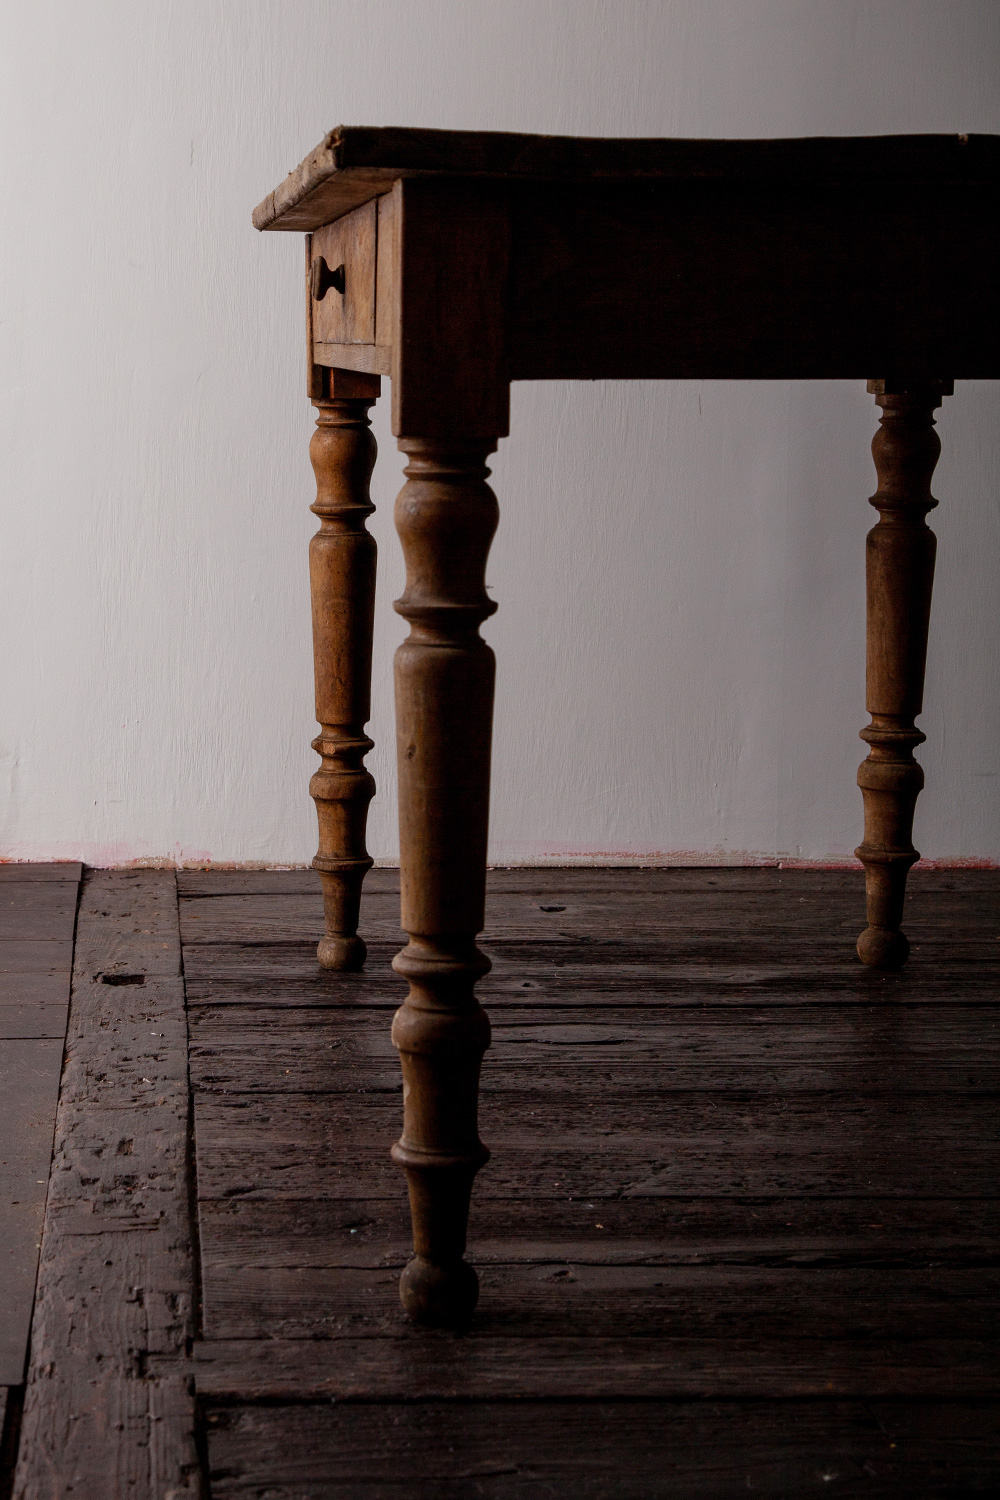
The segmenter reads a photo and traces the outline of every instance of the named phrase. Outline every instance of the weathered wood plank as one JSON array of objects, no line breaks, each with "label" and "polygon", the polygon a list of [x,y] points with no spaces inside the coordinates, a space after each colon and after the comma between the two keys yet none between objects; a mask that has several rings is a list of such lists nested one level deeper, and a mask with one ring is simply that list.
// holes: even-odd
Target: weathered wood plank
[{"label": "weathered wood plank", "polygon": [[[617,893],[634,889],[667,892],[675,890],[731,892],[765,890],[831,893],[841,891],[864,893],[864,874],[860,864],[853,861],[841,868],[800,867],[794,864],[669,866],[652,868],[620,867],[512,867],[491,869],[488,873],[488,889],[500,891],[552,891]],[[936,867],[919,863],[910,871],[911,894],[932,891],[970,892],[975,891],[996,892],[1000,886],[1000,868]]]},{"label": "weathered wood plank", "polygon": [[[801,911],[821,919],[830,912],[842,915],[854,913],[865,892],[856,880],[831,884],[808,880],[802,871],[768,884],[745,880],[720,889],[707,882],[661,882],[659,889],[646,884],[588,880],[578,885],[566,879],[560,883],[492,878],[487,894],[487,906],[504,918],[511,913],[526,912],[544,929],[550,914],[593,908],[657,914],[669,918],[676,909],[728,926],[731,917],[760,912],[797,921]],[[280,871],[265,888],[247,891],[233,890],[179,898],[182,916],[200,911],[207,919],[213,912],[310,913],[320,895],[313,887],[282,886]],[[906,895],[907,910],[932,917],[939,910],[995,913],[1000,902],[1000,872],[991,872],[996,877],[973,888],[944,888],[939,881],[919,880]],[[394,872],[369,872],[362,901],[381,911],[398,896],[397,881],[382,881],[368,887],[373,874]],[[14,887],[22,892],[40,887]]]},{"label": "weathered wood plank", "polygon": [[[675,996],[672,1003],[657,1003],[657,997],[608,991],[596,1002],[571,990],[554,1006],[543,989],[522,991],[517,1009],[500,1013],[495,1024],[495,1036],[507,1046],[621,1045],[661,1055],[665,1044],[683,1045],[706,1034],[711,1047],[725,1046],[742,1052],[772,1043],[792,1058],[815,1037],[821,1051],[892,1047],[937,1057],[996,1057],[1000,1048],[1000,1001],[987,997],[972,1005],[967,994],[950,1002],[908,999],[887,1005],[847,1006],[839,999],[786,996],[783,1005],[752,995],[739,1008],[717,1003],[712,999]],[[199,1003],[190,1021],[195,1045],[226,1045],[242,1039],[285,1037],[289,1042],[371,1037],[380,1048],[385,1028],[384,1009],[357,1001],[353,1006],[272,1007],[260,996],[235,1004]]]},{"label": "weathered wood plank", "polygon": [[65,882],[75,886],[80,883],[83,867],[80,862],[48,863],[8,863],[0,863],[0,884],[19,884],[33,882]]},{"label": "weathered wood plank", "polygon": [[[83,1500],[114,1495],[196,1494],[198,1469],[185,1349],[193,1333],[193,1270],[188,1203],[188,1116],[186,1034],[173,874],[146,872],[91,872],[81,902],[66,1062],[56,1127],[56,1152],[46,1213],[28,1382],[14,1495],[17,1500],[46,1500],[72,1492]],[[106,984],[108,974],[145,976],[144,984]],[[155,1377],[145,1373],[144,1359],[155,1351],[161,1362]]]},{"label": "weathered wood plank", "polygon": [[[749,890],[780,889],[783,872],[776,867],[676,867],[666,868],[586,868],[544,867],[491,869],[486,876],[489,892],[522,891],[527,892],[598,891]],[[182,871],[177,876],[179,897],[183,901],[229,895],[313,894],[319,890],[318,875],[311,870],[288,870]],[[863,872],[859,869],[846,871],[792,872],[792,878],[819,876],[826,890],[848,888],[863,894]],[[366,876],[364,894],[399,893],[399,868],[375,868]]]},{"label": "weathered wood plank", "polygon": [[[669,868],[561,867],[494,868],[486,872],[489,892],[592,892],[699,890],[779,890],[783,872],[776,867],[690,867],[678,866]],[[180,900],[247,894],[313,894],[320,888],[316,872],[304,870],[183,871],[177,875]],[[399,868],[375,868],[366,876],[364,894],[399,893]],[[858,870],[816,872],[829,890],[847,887],[863,894],[863,872]],[[791,872],[796,880],[802,872]]]},{"label": "weathered wood plank", "polygon": [[24,974],[58,974],[68,985],[72,964],[73,946],[71,936],[66,939],[28,939],[12,938],[0,939],[0,973],[8,982],[3,985],[8,994],[18,977]]},{"label": "weathered wood plank", "polygon": [[[585,972],[550,975],[538,966],[531,981],[505,974],[486,980],[477,992],[495,1022],[518,1017],[543,1002],[551,1009],[608,1006],[667,1011],[701,1005],[742,1010],[760,1006],[798,1008],[815,993],[818,1005],[834,1003],[863,1011],[871,1007],[871,996],[854,989],[825,987],[812,993],[803,986],[755,988],[752,982],[739,984],[731,973],[722,975],[717,988],[706,984],[647,985],[641,973],[630,977],[618,973],[590,983]],[[378,1011],[384,1024],[403,1000],[397,976],[391,974],[383,981],[331,987],[318,975],[317,982],[252,979],[236,982],[191,980],[188,1000],[194,1017],[204,1008],[252,1012],[265,1008],[279,1025],[282,1013],[309,1009],[347,1013]],[[977,1000],[976,989],[1000,983],[1000,973],[975,987],[969,978],[930,987],[926,1004],[988,1010],[997,1004],[987,993]]]},{"label": "weathered wood plank", "polygon": [[[70,990],[69,970],[45,972],[0,974],[0,1038],[63,1038],[65,1034]],[[61,884],[50,886],[38,885],[41,890],[64,890]]]},{"label": "weathered wood plank", "polygon": [[[1000,1268],[899,1269],[794,1267],[615,1265],[559,1260],[480,1267],[480,1295],[469,1336],[484,1340],[578,1338],[717,1340],[723,1350],[733,1341],[749,1344],[814,1339],[828,1343],[845,1342],[857,1351],[915,1340],[963,1340],[984,1344],[976,1365],[1000,1378],[1000,1360],[994,1346],[1000,1316]],[[237,1277],[206,1279],[204,1333],[210,1341],[398,1336],[405,1320],[396,1292],[400,1263],[376,1267],[243,1267]]]},{"label": "weathered wood plank", "polygon": [[[509,944],[492,948],[493,971],[476,987],[484,1005],[497,1019],[499,1010],[545,1005],[566,1007],[616,1005],[653,1008],[710,1004],[714,1007],[837,1005],[868,1008],[875,1003],[961,1005],[967,1009],[995,1006],[1000,987],[1000,965],[935,965],[883,976],[857,962],[806,966],[720,962],[691,963],[664,959],[660,953],[631,947],[609,952],[608,945]],[[199,946],[187,949],[186,980],[189,1005],[338,1009],[397,1008],[405,992],[399,977],[390,968],[393,944],[372,944],[364,973],[331,975],[300,959],[298,949],[283,968],[275,948],[236,951]]]},{"label": "weathered wood plank", "polygon": [[[592,1086],[609,1077],[628,1090],[743,1091],[830,1090],[880,1094],[1000,1092],[1000,1026],[989,1008],[976,1012],[975,1023],[955,1027],[915,1007],[871,1014],[852,1011],[845,1021],[836,1009],[820,1007],[814,1020],[799,1012],[703,1008],[701,1012],[685,1008],[661,1015],[654,1011],[589,1020],[578,1009],[568,1012],[570,1019],[538,1007],[520,1025],[494,1018],[492,1043],[484,1064],[483,1087],[536,1087],[540,1068],[553,1088]],[[387,1026],[379,1013],[312,1010],[285,1012],[277,1025],[266,1011],[205,1008],[193,1019],[190,1065],[195,1086],[210,1091],[334,1093],[395,1086],[397,1061]]]},{"label": "weathered wood plank", "polygon": [[[179,871],[176,876],[179,899],[183,905],[192,900],[244,895],[313,895],[321,892],[319,875],[311,869],[273,870],[233,870]],[[397,868],[386,869],[376,868],[369,871],[365,880],[365,892],[399,892],[399,872]]]},{"label": "weathered wood plank", "polygon": [[[202,943],[315,941],[323,931],[323,898],[313,895],[236,895],[182,902],[180,908],[181,934],[185,947]],[[367,932],[393,940],[399,933],[399,897],[391,894],[368,894],[365,899],[363,921]]]},{"label": "weathered wood plank", "polygon": [[57,972],[43,973],[17,973],[0,975],[0,1014],[6,1007],[64,1005],[68,1004],[70,985],[70,974]]},{"label": "weathered wood plank", "polygon": [[[544,1059],[544,1071],[554,1091],[571,1090],[577,1097],[602,1091],[691,1093],[698,1092],[724,1096],[797,1092],[925,1097],[934,1094],[996,1097],[999,1079],[995,1065],[977,1065],[975,1069],[909,1061],[895,1066],[889,1059],[865,1064],[844,1060],[785,1064],[736,1060],[732,1063],[694,1058],[687,1062],[636,1061],[587,1055],[575,1061],[571,1056]],[[399,1060],[391,1054],[379,1060],[380,1046],[323,1043],[323,1051],[273,1042],[265,1056],[254,1046],[192,1050],[192,1077],[200,1091],[217,1093],[334,1095],[399,1092]],[[526,1058],[505,1060],[499,1050],[488,1052],[481,1085],[484,1097],[498,1088],[509,1094],[537,1090],[541,1063]]]},{"label": "weathered wood plank", "polygon": [[53,1128],[62,1060],[62,1039],[0,1041],[0,1307],[0,1385],[19,1385],[23,1383],[52,1145]]},{"label": "weathered wood plank", "polygon": [[26,1001],[22,1003],[14,1002],[0,1003],[0,1041],[32,1039],[47,1039],[61,1041],[65,1035],[68,1013],[68,998],[52,1003]]},{"label": "weathered wood plank", "polygon": [[[846,1094],[829,1099],[785,1093],[727,1101],[703,1095],[626,1094],[593,1074],[573,1092],[549,1090],[535,1073],[535,1093],[484,1092],[482,1135],[495,1154],[477,1181],[477,1199],[577,1199],[587,1202],[619,1197],[905,1198],[990,1198],[996,1193],[999,1124],[994,1100],[929,1095],[906,1103]],[[387,1155],[402,1123],[400,1098],[350,1095],[201,1096],[195,1100],[199,1192],[206,1197],[354,1199],[360,1196],[401,1201],[405,1191]]]},{"label": "weathered wood plank", "polygon": [[[992,1002],[1000,982],[1000,954],[970,961],[967,949],[921,952],[919,964],[901,974],[881,975],[866,969],[843,947],[814,953],[811,963],[778,963],[774,945],[750,941],[728,944],[713,938],[690,942],[679,952],[657,943],[514,942],[487,946],[494,971],[481,982],[480,994],[512,998],[531,981],[564,984],[574,979],[585,986],[630,986],[639,1004],[644,994],[682,993],[694,998],[743,990],[755,996],[791,994],[800,999],[825,993],[865,1000],[897,998],[960,998],[967,1003],[979,996]],[[405,990],[389,966],[397,944],[371,941],[367,968],[362,975],[324,974],[318,967],[313,943],[244,946],[235,944],[191,945],[186,949],[185,972],[190,999],[195,1002],[215,996],[222,984],[244,996],[305,994],[338,1004],[374,990],[400,1004]]]},{"label": "weathered wood plank", "polygon": [[[700,892],[778,892],[832,894],[842,891],[864,900],[864,874],[860,865],[834,870],[790,868],[774,864],[767,866],[674,866],[657,868],[560,866],[493,868],[487,874],[488,893],[601,894]],[[183,871],[176,875],[181,901],[222,895],[313,894],[319,889],[318,875],[310,869],[290,870]],[[929,868],[917,865],[909,874],[909,896],[919,896],[925,893],[996,893],[1000,888],[1000,869]],[[366,876],[365,894],[399,893],[399,871],[395,868],[375,868]]]},{"label": "weathered wood plank", "polygon": [[1000,1395],[1000,1372],[988,1340],[911,1340],[867,1349],[821,1339],[699,1339],[688,1336],[523,1338],[516,1336],[430,1339],[405,1327],[400,1312],[396,1338],[267,1339],[213,1339],[196,1345],[196,1379],[200,1396],[213,1399],[274,1400],[418,1401],[567,1400],[586,1392],[588,1401],[606,1399],[844,1397],[995,1397]]},{"label": "weathered wood plank", "polygon": [[[506,1201],[474,1198],[470,1218],[470,1236],[477,1264],[582,1263],[617,1265],[733,1264],[814,1267],[887,1266],[906,1267],[1000,1265],[1000,1204],[984,1200],[901,1199],[785,1199],[741,1201],[728,1199],[601,1200],[599,1213],[595,1202],[523,1199],[514,1217]],[[237,1276],[246,1268],[375,1267],[404,1263],[412,1251],[408,1208],[402,1196],[394,1200],[293,1200],[201,1199],[198,1210],[205,1296],[210,1301],[218,1281]]]},{"label": "weathered wood plank", "polygon": [[[981,1006],[922,1004],[873,1005],[863,1011],[823,1002],[772,1007],[760,1003],[736,1009],[704,1004],[662,1008],[619,1004],[548,1006],[545,996],[536,993],[534,1005],[525,1003],[514,1017],[503,1017],[493,1028],[492,1049],[511,1060],[545,1056],[558,1059],[565,1048],[576,1063],[581,1048],[616,1049],[616,1055],[657,1060],[697,1052],[706,1057],[753,1058],[776,1051],[783,1063],[794,1064],[805,1058],[856,1061],[874,1055],[890,1065],[894,1048],[910,1057],[971,1063],[1000,1061],[1000,1001]],[[232,1006],[200,1006],[191,1023],[193,1045],[207,1049],[242,1044],[264,1048],[277,1040],[321,1049],[325,1043],[356,1047],[358,1056],[377,1048],[377,1056],[393,1056],[386,1048],[384,1018],[378,1009],[284,1011],[277,1015],[260,1003],[235,1014]]]},{"label": "weathered wood plank", "polygon": [[[69,994],[69,971],[46,970],[56,942],[60,954],[70,951],[74,930],[78,888],[76,880],[24,879],[0,882],[0,966],[16,970],[0,975],[0,1308],[0,1385],[20,1386],[24,1379],[62,1059]],[[30,972],[16,972],[18,956]],[[78,875],[80,866],[62,867]]]},{"label": "weathered wood plank", "polygon": [[[488,898],[483,942],[583,938],[614,932],[617,942],[638,938],[676,944],[718,933],[731,943],[746,935],[775,939],[805,929],[822,934],[827,946],[844,930],[852,932],[864,915],[854,894],[730,893],[722,911],[716,892],[561,894],[559,898],[531,893],[494,893]],[[184,901],[181,906],[181,929],[184,945],[207,943],[276,943],[314,940],[322,915],[322,902],[316,895],[220,895],[211,900]],[[982,943],[984,920],[1000,928],[1000,894],[981,892],[966,895],[912,898],[905,918],[914,942]],[[400,936],[398,898],[391,893],[365,893],[360,924],[374,937],[394,940]]]},{"label": "weathered wood plank", "polygon": [[[569,1496],[584,1500],[745,1500],[746,1494],[797,1497],[821,1492],[889,1500],[920,1496],[924,1500],[987,1493],[1000,1482],[997,1403],[808,1400],[792,1402],[734,1401],[648,1403],[645,1388],[634,1403],[561,1401],[367,1405],[223,1408],[210,1414],[209,1442],[213,1497],[268,1496],[268,1500],[391,1500],[403,1494],[425,1500],[550,1500]],[[599,1380],[605,1367],[596,1356],[591,1368]]]},{"label": "weathered wood plank", "polygon": [[[614,886],[648,871],[515,871],[494,909],[526,934],[494,941],[495,970],[479,988],[495,1024],[484,1076],[482,1132],[495,1155],[478,1180],[470,1226],[471,1257],[482,1272],[481,1308],[466,1339],[417,1333],[402,1321],[393,1280],[410,1247],[405,1192],[387,1152],[400,1127],[399,1072],[386,1024],[403,988],[387,967],[398,940],[376,938],[365,975],[319,975],[307,930],[321,908],[307,893],[185,898],[186,965],[192,1014],[205,1331],[197,1387],[206,1400],[325,1403],[211,1413],[212,1494],[293,1499],[400,1494],[525,1496],[621,1494],[621,1442],[593,1444],[594,1413],[642,1400],[648,1453],[633,1494],[745,1494],[748,1474],[764,1492],[776,1472],[789,1495],[848,1470],[874,1495],[880,1471],[867,1448],[840,1464],[781,1425],[815,1397],[821,1435],[843,1396],[907,1396],[931,1422],[905,1428],[929,1447],[892,1473],[882,1494],[915,1493],[928,1468],[957,1494],[998,1450],[983,1409],[950,1407],[931,1452],[936,1397],[949,1393],[981,1398],[1000,1391],[991,1330],[996,1324],[997,1031],[1000,960],[985,939],[997,921],[996,881],[977,893],[919,891],[906,916],[921,964],[888,980],[866,973],[852,956],[862,882],[853,872],[789,872],[795,888],[746,887],[745,876],[777,882],[786,872],[740,871],[732,888]],[[530,1411],[522,1446],[490,1469],[459,1435],[439,1467],[420,1468],[430,1431],[469,1400],[500,1412]],[[557,1409],[576,1414],[596,1485],[553,1462],[547,1424]],[[723,1395],[729,1422],[693,1443],[684,1469],[665,1425]],[[754,1408],[757,1438],[719,1479],[734,1451],[732,1413],[747,1394],[773,1399]],[[330,1397],[351,1401],[349,1436],[306,1420],[341,1418]],[[782,949],[790,931],[809,939],[809,964],[789,963]],[[394,923],[396,896],[372,891],[370,909]],[[649,932],[618,938],[638,910]],[[582,941],[592,919],[614,939]],[[246,943],[233,943],[233,922],[246,922]]]},{"label": "weathered wood plank", "polygon": [[0,939],[43,939],[72,940],[75,923],[77,887],[67,882],[9,882],[0,886]]}]

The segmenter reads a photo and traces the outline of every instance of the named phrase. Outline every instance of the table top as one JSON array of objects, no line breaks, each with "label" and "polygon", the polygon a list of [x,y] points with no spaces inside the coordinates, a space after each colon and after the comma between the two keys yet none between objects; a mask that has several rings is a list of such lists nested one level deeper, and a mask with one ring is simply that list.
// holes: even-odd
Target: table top
[{"label": "table top", "polygon": [[1000,135],[915,135],[749,140],[586,138],[508,133],[338,126],[255,209],[252,222],[260,230],[312,231],[388,191],[400,177],[445,176],[593,183],[634,180],[684,183],[700,180],[786,182],[790,187],[827,183],[978,183],[995,191],[1000,181]]}]

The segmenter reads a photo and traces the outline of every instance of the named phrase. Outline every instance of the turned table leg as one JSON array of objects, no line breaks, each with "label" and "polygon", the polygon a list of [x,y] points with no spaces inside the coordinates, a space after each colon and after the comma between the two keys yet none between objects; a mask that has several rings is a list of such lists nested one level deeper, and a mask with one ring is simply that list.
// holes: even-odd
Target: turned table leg
[{"label": "turned table leg", "polygon": [[[309,545],[316,703],[320,732],[312,744],[322,760],[309,785],[318,814],[319,848],[312,865],[320,874],[324,897],[325,931],[316,951],[321,967],[336,970],[361,969],[366,957],[365,943],[357,936],[361,887],[372,862],[365,844],[367,812],[376,784],[362,762],[373,743],[364,732],[370,713],[370,689],[377,544],[366,528],[366,518],[373,510],[368,487],[377,451],[367,415],[375,396],[317,401],[317,429],[311,440],[310,455],[317,482],[317,499],[311,507],[321,526]],[[345,374],[341,386],[359,379]],[[334,392],[339,372],[331,372]]]},{"label": "turned table leg", "polygon": [[953,387],[946,381],[898,382],[879,380],[867,383],[881,410],[880,427],[871,445],[879,486],[870,501],[881,517],[867,537],[867,708],[872,721],[860,734],[871,748],[857,775],[864,799],[864,840],[855,853],[865,866],[868,926],[857,941],[858,956],[868,965],[889,970],[901,968],[909,954],[909,942],[900,930],[908,869],[920,857],[911,842],[914,806],[925,779],[912,750],[926,738],[913,722],[921,711],[936,542],[925,518],[937,503],[929,487],[940,452],[940,441],[934,429],[934,411]]},{"label": "turned table leg", "polygon": [[409,994],[393,1020],[392,1039],[401,1056],[405,1123],[392,1157],[406,1170],[416,1255],[401,1275],[402,1305],[416,1319],[445,1327],[461,1324],[472,1312],[479,1294],[476,1272],[463,1260],[472,1181],[489,1154],[479,1139],[477,1119],[480,1065],[490,1039],[489,1022],[474,993],[474,984],[491,966],[474,942],[484,920],[494,656],[477,627],[496,608],[485,593],[484,570],[498,515],[484,460],[496,442],[470,445],[402,439],[400,445],[410,458],[394,515],[406,559],[406,590],[395,606],[412,627],[395,660],[401,859],[402,925],[410,939],[392,966],[409,981]]}]

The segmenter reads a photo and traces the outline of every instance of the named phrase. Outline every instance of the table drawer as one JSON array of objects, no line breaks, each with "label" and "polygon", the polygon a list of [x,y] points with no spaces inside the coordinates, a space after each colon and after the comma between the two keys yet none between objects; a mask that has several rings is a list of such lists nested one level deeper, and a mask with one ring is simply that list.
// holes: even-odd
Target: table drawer
[{"label": "table drawer", "polygon": [[375,339],[377,221],[377,201],[373,201],[311,234],[309,277],[313,345],[374,345]]}]

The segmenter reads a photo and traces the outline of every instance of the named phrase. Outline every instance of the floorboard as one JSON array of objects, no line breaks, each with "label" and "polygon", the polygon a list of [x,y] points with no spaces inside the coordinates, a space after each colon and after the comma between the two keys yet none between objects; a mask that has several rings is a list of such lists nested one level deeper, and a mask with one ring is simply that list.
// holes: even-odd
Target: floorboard
[{"label": "floorboard", "polygon": [[[705,865],[658,868],[612,867],[492,867],[488,873],[489,892],[554,892],[567,895],[598,891],[614,894],[623,892],[716,891],[788,891],[795,897],[811,892],[852,891],[863,903],[864,873],[854,862],[848,867],[834,870],[802,869],[775,863],[758,867]],[[211,870],[179,871],[177,881],[180,899],[268,892],[276,894],[317,893],[320,888],[318,875],[310,869],[282,870]],[[909,896],[926,891],[968,893],[983,891],[997,895],[997,870],[941,868],[919,862],[908,875]],[[365,879],[365,896],[399,890],[399,868],[374,868]]]},{"label": "floorboard", "polygon": [[[75,1500],[99,1500],[103,1497],[195,1497],[200,1481],[188,1352],[194,1331],[195,1283],[190,1222],[187,1042],[174,876],[167,872],[90,871],[81,898],[65,1065],[56,1122],[54,1163],[47,1201],[27,1385],[13,1493],[16,1500],[42,1500],[72,1494]],[[154,1375],[145,1368],[151,1355],[160,1361]]]},{"label": "floorboard", "polygon": [[[1000,1271],[996,1268],[840,1268],[785,1266],[612,1264],[574,1258],[491,1263],[475,1318],[473,1343],[480,1350],[495,1341],[582,1338],[611,1339],[718,1340],[715,1359],[734,1338],[750,1349],[787,1341],[839,1342],[846,1360],[864,1354],[868,1361],[882,1345],[955,1340],[983,1344],[979,1364],[993,1360],[992,1340],[1000,1323]],[[203,1328],[209,1340],[402,1337],[396,1292],[399,1263],[371,1268],[272,1266],[241,1269],[227,1287],[213,1284]],[[818,1381],[824,1366],[818,1359],[814,1375]]]},{"label": "floorboard", "polygon": [[[716,1265],[830,1267],[1000,1267],[1000,1204],[980,1199],[776,1198],[607,1199],[580,1204],[559,1199],[521,1200],[515,1222],[504,1199],[475,1197],[469,1225],[478,1264]],[[410,1253],[408,1206],[396,1196],[389,1200],[256,1198],[241,1196],[201,1200],[200,1243],[208,1280],[222,1290],[248,1269],[402,1266]]]},{"label": "floorboard", "polygon": [[[789,1500],[816,1493],[870,1500],[956,1500],[1000,1491],[1000,872],[915,870],[906,911],[914,956],[900,976],[866,972],[853,953],[864,910],[861,873],[768,868],[493,870],[484,942],[494,966],[480,987],[494,1030],[483,1073],[482,1134],[494,1154],[476,1182],[468,1244],[482,1287],[475,1318],[460,1335],[418,1329],[403,1317],[395,1284],[410,1251],[405,1183],[387,1153],[401,1126],[400,1073],[387,1032],[404,988],[389,966],[398,944],[398,871],[372,871],[361,911],[370,959],[362,975],[324,974],[314,960],[323,909],[313,871],[88,872],[83,892],[26,1388],[0,1378],[8,1451],[21,1431],[14,1500],[402,1500],[733,1500],[748,1493]],[[0,1046],[21,1047],[9,1098],[48,1048],[61,1057],[68,965],[69,883],[35,867],[20,885],[0,866]]]},{"label": "floorboard", "polygon": [[[495,1015],[483,1076],[485,1089],[537,1089],[540,1067],[551,1084],[585,1089],[601,1078],[629,1079],[629,1091],[780,1092],[811,1090],[878,1094],[955,1092],[994,1095],[1000,1090],[1000,1033],[989,1011],[895,1007],[889,1015],[872,1007],[845,1026],[842,1013],[819,1004],[811,1018],[805,1006],[795,1011],[676,1009],[658,1016],[650,1007],[637,1014],[619,1008],[524,1009],[515,1017]],[[192,1021],[191,1073],[198,1089],[228,1092],[339,1092],[396,1085],[397,1063],[382,1015],[284,1011],[278,1035],[271,1015],[257,1007],[214,1009],[201,1008]]]},{"label": "floorboard", "polygon": [[20,1387],[24,1378],[60,1076],[69,999],[69,975],[81,866],[0,865],[0,1178],[0,1387]]},{"label": "floorboard", "polygon": [[803,1401],[545,1402],[332,1404],[269,1407],[225,1406],[209,1414],[213,1497],[265,1497],[269,1500],[393,1500],[403,1495],[429,1500],[652,1500],[744,1500],[748,1494],[795,1499],[814,1494],[862,1497],[866,1500],[941,1500],[995,1493],[1000,1476],[997,1402],[921,1402],[828,1399]]},{"label": "floorboard", "polygon": [[0,864],[0,885],[11,883],[20,885],[26,883],[66,883],[77,887],[82,879],[83,867],[80,862],[6,862]]},{"label": "floorboard", "polygon": [[387,1151],[400,1125],[400,1082],[387,1024],[403,990],[388,966],[398,940],[395,871],[377,871],[362,910],[370,962],[364,975],[323,975],[314,963],[323,910],[310,872],[188,874],[178,882],[190,1024],[203,1316],[194,1358],[214,1497],[513,1497],[782,1495],[951,1496],[991,1493],[1000,1478],[998,1172],[1000,1165],[1000,877],[994,872],[916,871],[906,918],[915,950],[907,972],[886,978],[863,970],[852,951],[863,910],[857,873],[768,870],[493,871],[484,944],[495,966],[480,988],[494,1025],[483,1076],[482,1132],[494,1155],[478,1179],[469,1235],[483,1290],[472,1326],[460,1337],[412,1329],[396,1302],[395,1279],[409,1252],[405,1189]]}]

